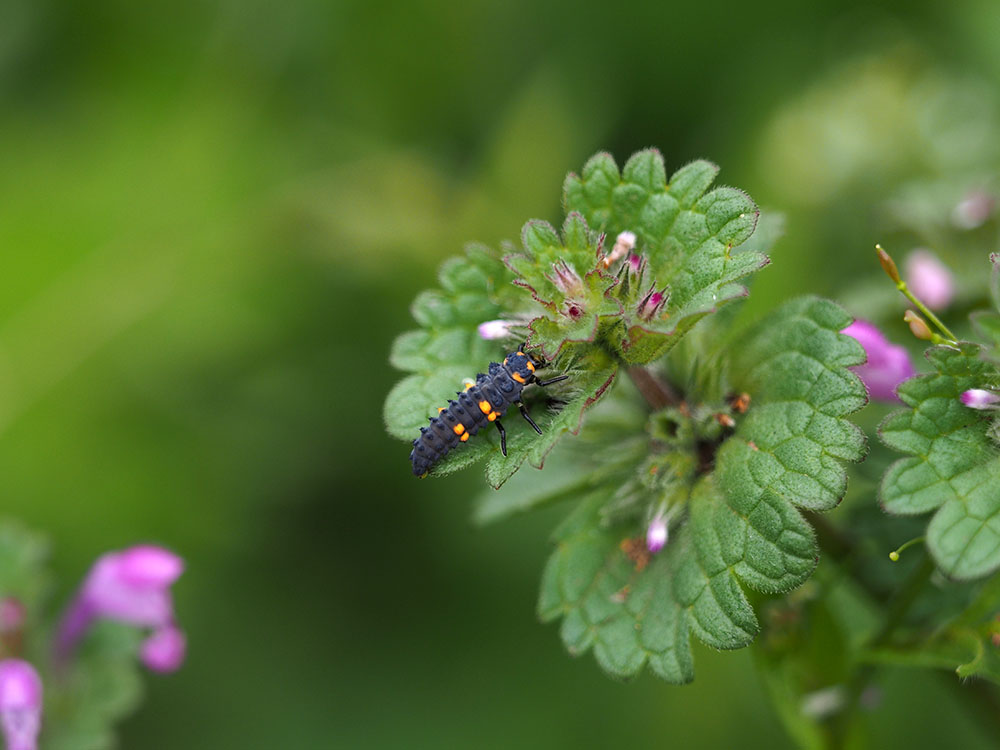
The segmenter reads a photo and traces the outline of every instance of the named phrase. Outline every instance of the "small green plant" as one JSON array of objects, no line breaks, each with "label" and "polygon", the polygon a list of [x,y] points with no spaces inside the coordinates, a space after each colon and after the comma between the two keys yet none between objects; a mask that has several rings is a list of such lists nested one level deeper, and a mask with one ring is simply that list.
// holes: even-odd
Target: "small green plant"
[{"label": "small green plant", "polygon": [[[620,170],[610,155],[600,153],[564,182],[562,228],[535,219],[524,226],[520,243],[495,250],[476,245],[442,265],[439,288],[418,295],[412,312],[420,327],[397,338],[391,364],[409,373],[386,398],[385,419],[391,435],[412,442],[459,387],[526,341],[528,351],[569,379],[544,389],[527,387],[523,393],[541,429],[540,436],[518,418],[507,421],[507,454],[491,429],[452,450],[428,472],[435,478],[484,460],[491,491],[474,516],[482,524],[556,502],[573,506],[554,534],[555,549],[542,575],[538,610],[542,620],[559,620],[562,639],[572,655],[591,651],[603,669],[617,678],[632,678],[646,666],[669,683],[687,683],[695,677],[692,637],[717,649],[742,649],[765,629],[758,655],[765,683],[790,731],[806,745],[832,746],[846,743],[875,664],[915,653],[932,663],[995,679],[992,614],[998,606],[996,585],[948,590],[950,630],[906,630],[913,602],[927,594],[933,566],[899,563],[908,580],[875,583],[853,564],[863,559],[855,530],[839,528],[819,515],[836,507],[847,491],[849,464],[863,460],[869,447],[864,432],[847,418],[873,398],[895,399],[894,386],[914,372],[905,353],[831,301],[813,297],[793,299],[752,322],[739,315],[744,280],[769,262],[764,253],[774,232],[754,234],[760,212],[745,192],[713,185],[719,168],[700,160],[668,175],[659,151],[636,153]],[[986,408],[969,408],[962,394],[1000,388],[1000,374],[980,344],[960,342],[914,297],[942,332],[932,333],[923,318],[911,312],[911,328],[935,342],[928,356],[935,373],[907,380],[897,391],[907,408],[886,418],[880,433],[889,447],[911,454],[890,468],[882,484],[881,501],[891,515],[936,511],[925,536],[939,573],[956,580],[980,579],[1000,566],[1000,469],[993,406],[1000,396],[978,396]],[[788,622],[801,624],[833,608],[852,634],[841,665],[831,672],[811,658],[810,633],[787,633]],[[859,594],[837,591],[838,574],[822,571],[804,588],[816,570],[822,548],[842,571],[857,578]],[[527,463],[540,469],[565,433],[577,435],[553,454],[543,483],[513,477]],[[871,538],[892,537],[897,519],[882,514]],[[1000,331],[1000,314],[979,318],[985,331]],[[825,703],[812,695],[820,688],[834,691]],[[870,608],[866,617],[852,617],[852,607]]]}]

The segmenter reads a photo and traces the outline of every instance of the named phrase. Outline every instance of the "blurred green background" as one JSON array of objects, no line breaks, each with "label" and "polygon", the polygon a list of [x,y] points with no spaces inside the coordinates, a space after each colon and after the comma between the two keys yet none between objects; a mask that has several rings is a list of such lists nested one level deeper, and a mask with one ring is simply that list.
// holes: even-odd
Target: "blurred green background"
[{"label": "blurred green background", "polygon": [[[763,207],[786,212],[787,234],[752,292],[754,310],[807,290],[863,301],[854,282],[871,271],[871,242],[906,238],[913,228],[885,207],[888,198],[915,185],[935,188],[939,205],[996,177],[1000,18],[991,0],[714,3],[353,2],[312,0],[136,3],[119,0],[4,0],[0,12],[0,487],[3,511],[51,535],[61,602],[98,553],[148,539],[184,555],[189,569],[177,587],[179,618],[189,637],[189,660],[179,674],[149,678],[149,702],[122,727],[122,746],[147,748],[398,747],[790,747],[764,699],[748,653],[720,654],[697,648],[698,679],[677,689],[648,678],[623,686],[604,677],[592,660],[566,657],[554,629],[536,623],[533,598],[558,510],[480,531],[468,522],[471,500],[484,486],[477,471],[421,484],[411,477],[406,447],[383,434],[380,404],[397,377],[385,361],[393,336],[410,327],[409,300],[433,281],[436,265],[471,239],[497,244],[533,216],[558,221],[561,178],[601,148],[623,160],[641,146],[659,145],[671,169],[699,156],[722,164],[722,182],[745,188]],[[934,676],[889,672],[881,705],[870,719],[875,744],[897,747],[990,747]],[[962,243],[943,241],[937,252],[961,268]]]}]

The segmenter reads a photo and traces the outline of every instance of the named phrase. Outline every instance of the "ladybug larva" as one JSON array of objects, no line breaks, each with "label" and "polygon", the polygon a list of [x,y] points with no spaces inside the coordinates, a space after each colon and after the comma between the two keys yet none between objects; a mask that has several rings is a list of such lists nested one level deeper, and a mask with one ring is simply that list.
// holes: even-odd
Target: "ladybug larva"
[{"label": "ladybug larva", "polygon": [[521,399],[522,390],[530,384],[545,386],[567,379],[569,375],[562,375],[546,380],[538,380],[535,370],[546,365],[519,350],[507,355],[502,363],[492,362],[487,373],[480,373],[475,381],[457,393],[458,399],[449,401],[448,406],[440,408],[437,416],[430,418],[430,423],[414,441],[410,457],[414,475],[425,477],[432,467],[457,446],[465,442],[487,424],[493,423],[499,431],[502,454],[506,456],[506,432],[499,420],[512,404],[516,404],[522,416],[539,435],[542,431],[532,419]]}]

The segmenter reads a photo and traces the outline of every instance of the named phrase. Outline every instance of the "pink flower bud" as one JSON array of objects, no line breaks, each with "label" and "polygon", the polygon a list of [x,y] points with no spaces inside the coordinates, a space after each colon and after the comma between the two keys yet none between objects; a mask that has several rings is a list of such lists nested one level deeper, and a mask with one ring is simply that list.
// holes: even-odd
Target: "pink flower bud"
[{"label": "pink flower bud", "polygon": [[34,667],[28,662],[18,659],[6,659],[0,662],[0,727],[4,736],[7,750],[35,750],[37,746],[37,737],[40,729],[42,709],[42,683]]},{"label": "pink flower bud", "polygon": [[480,337],[485,340],[494,340],[506,338],[510,333],[511,322],[503,320],[492,320],[480,324],[477,329]]},{"label": "pink flower bud", "polygon": [[667,300],[666,287],[661,291],[654,291],[652,287],[649,292],[641,299],[637,307],[637,315],[644,320],[651,320],[659,315]]},{"label": "pink flower bud", "polygon": [[165,673],[175,671],[180,667],[184,660],[186,653],[186,639],[182,631],[173,625],[168,625],[153,632],[143,643],[140,650],[140,658],[145,665],[153,671]]},{"label": "pink flower bud", "polygon": [[663,515],[657,514],[652,520],[647,528],[646,541],[646,545],[649,552],[654,554],[660,551],[667,544],[669,533],[667,520]]},{"label": "pink flower bud", "polygon": [[970,389],[963,392],[960,397],[961,402],[966,406],[975,409],[983,410],[993,408],[1000,400],[1000,396],[992,391],[981,389]]},{"label": "pink flower bud", "polygon": [[930,308],[937,310],[946,308],[951,302],[954,296],[954,285],[952,273],[933,253],[925,249],[918,249],[909,254],[905,262],[907,283],[911,291]]},{"label": "pink flower bud", "polygon": [[111,552],[101,556],[92,567],[60,625],[57,638],[56,653],[61,660],[69,657],[94,620],[104,618],[159,631],[174,624],[174,608],[170,588],[183,571],[183,560],[163,548],[147,545],[140,545],[118,552]]},{"label": "pink flower bud", "polygon": [[628,260],[629,265],[631,273],[638,273],[642,265],[642,256],[632,253]]},{"label": "pink flower bud", "polygon": [[922,340],[929,341],[933,340],[933,333],[924,319],[919,314],[909,309],[905,311],[903,320],[908,324],[911,331],[915,338]]},{"label": "pink flower bud", "polygon": [[899,401],[894,391],[900,383],[916,374],[907,352],[902,346],[891,344],[873,323],[858,319],[840,332],[859,340],[869,358],[866,364],[850,368],[858,375],[868,388],[871,398],[887,402]]},{"label": "pink flower bud", "polygon": [[14,597],[9,596],[0,599],[0,634],[12,633],[20,630],[23,626],[26,613],[25,608],[21,601]]},{"label": "pink flower bud", "polygon": [[584,286],[581,279],[574,269],[567,264],[564,260],[560,260],[552,265],[553,275],[546,277],[567,297],[576,297],[581,295],[584,291]]},{"label": "pink flower bud", "polygon": [[968,230],[974,229],[985,223],[991,217],[996,205],[996,201],[994,197],[984,190],[973,190],[967,194],[965,198],[956,205],[951,216],[952,222],[957,228]]}]

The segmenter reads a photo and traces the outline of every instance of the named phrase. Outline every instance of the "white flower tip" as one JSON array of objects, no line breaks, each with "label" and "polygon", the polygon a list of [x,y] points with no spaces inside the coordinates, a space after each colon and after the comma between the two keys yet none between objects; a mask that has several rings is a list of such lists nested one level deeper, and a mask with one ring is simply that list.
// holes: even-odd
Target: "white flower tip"
[{"label": "white flower tip", "polygon": [[660,551],[666,544],[668,540],[668,525],[664,518],[658,516],[653,519],[648,528],[646,538],[647,549],[654,554]]},{"label": "white flower tip", "polygon": [[607,267],[623,257],[634,249],[636,242],[636,235],[630,231],[622,231],[617,237],[611,252],[603,261],[603,265]]},{"label": "white flower tip", "polygon": [[991,408],[1000,401],[1000,395],[988,390],[982,389],[969,389],[961,394],[960,399],[963,404],[968,407],[982,410]]},{"label": "white flower tip", "polygon": [[616,238],[615,247],[624,247],[624,251],[628,251],[634,248],[637,240],[636,235],[632,232],[627,230],[620,233]]},{"label": "white flower tip", "polygon": [[480,337],[485,340],[495,340],[504,338],[510,334],[510,322],[503,320],[491,320],[480,324],[477,329]]}]

